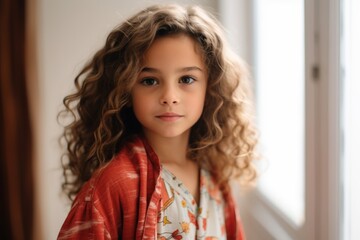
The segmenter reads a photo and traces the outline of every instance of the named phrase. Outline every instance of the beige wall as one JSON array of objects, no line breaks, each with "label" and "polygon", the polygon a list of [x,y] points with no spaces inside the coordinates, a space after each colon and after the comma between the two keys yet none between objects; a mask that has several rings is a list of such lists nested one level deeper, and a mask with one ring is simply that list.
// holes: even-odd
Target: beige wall
[{"label": "beige wall", "polygon": [[[127,1],[115,0],[98,1],[94,0],[36,0],[31,7],[34,24],[31,26],[37,26],[34,30],[37,36],[33,36],[36,53],[37,62],[30,65],[36,69],[32,75],[38,77],[32,87],[33,104],[35,125],[37,140],[36,162],[37,190],[37,204],[36,239],[55,239],[61,225],[69,210],[69,203],[64,195],[61,195],[61,179],[60,152],[58,144],[58,138],[61,133],[61,127],[57,124],[56,116],[61,107],[63,98],[73,87],[73,79],[84,63],[103,43],[108,32],[123,19],[143,7],[160,1],[138,0]],[[182,1],[177,1],[185,4],[197,3],[215,12],[217,8],[216,1]]]}]

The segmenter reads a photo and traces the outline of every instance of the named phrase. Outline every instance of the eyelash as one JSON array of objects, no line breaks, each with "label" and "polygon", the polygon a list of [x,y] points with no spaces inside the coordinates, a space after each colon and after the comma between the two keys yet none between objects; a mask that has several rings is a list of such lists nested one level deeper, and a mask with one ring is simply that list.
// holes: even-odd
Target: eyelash
[{"label": "eyelash", "polygon": [[[195,82],[196,80],[194,77],[190,76],[184,76],[180,78],[179,82],[183,83],[184,84],[191,84]],[[186,82],[188,83],[184,82],[180,82],[184,80],[186,79],[191,79],[191,82]]]},{"label": "eyelash", "polygon": [[[152,86],[158,84],[158,81],[156,79],[152,78],[146,78],[142,79],[140,83],[143,85],[148,86]],[[153,82],[149,84],[149,81],[151,81]]]},{"label": "eyelash", "polygon": [[[139,82],[143,85],[147,86],[151,86],[158,85],[159,83],[159,81],[154,78],[148,77],[143,79]],[[179,83],[182,84],[189,85],[195,82],[197,80],[194,77],[190,76],[183,76],[179,79]],[[189,80],[190,78],[190,81],[185,81],[188,80]],[[151,81],[151,83],[148,82]]]}]

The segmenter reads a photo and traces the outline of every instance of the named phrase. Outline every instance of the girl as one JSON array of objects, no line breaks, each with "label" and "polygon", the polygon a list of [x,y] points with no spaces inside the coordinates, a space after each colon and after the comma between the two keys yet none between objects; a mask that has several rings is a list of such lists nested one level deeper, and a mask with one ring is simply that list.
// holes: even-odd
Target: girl
[{"label": "girl", "polygon": [[104,47],[100,49],[75,79],[76,92],[64,98],[65,110],[63,114],[69,113],[74,119],[65,129],[63,136],[67,144],[67,152],[63,161],[64,177],[63,188],[71,199],[75,196],[71,210],[60,231],[57,239],[245,239],[229,186],[230,180],[235,177],[248,181],[256,177],[252,163],[257,137],[251,118],[250,92],[244,65],[228,50],[217,20],[198,7],[185,8],[175,5],[149,7],[130,18],[110,33]]}]

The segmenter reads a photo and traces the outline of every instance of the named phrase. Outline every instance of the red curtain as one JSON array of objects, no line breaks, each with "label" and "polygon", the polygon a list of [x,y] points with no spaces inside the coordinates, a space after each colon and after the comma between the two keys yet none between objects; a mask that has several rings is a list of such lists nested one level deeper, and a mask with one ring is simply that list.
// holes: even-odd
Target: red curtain
[{"label": "red curtain", "polygon": [[33,196],[33,171],[32,160],[33,156],[32,145],[32,136],[28,102],[26,77],[25,54],[26,39],[25,38],[26,0],[0,0],[0,78],[1,82],[0,87],[0,187],[0,216],[1,222],[0,239],[32,239],[33,219],[33,207],[34,203]]}]

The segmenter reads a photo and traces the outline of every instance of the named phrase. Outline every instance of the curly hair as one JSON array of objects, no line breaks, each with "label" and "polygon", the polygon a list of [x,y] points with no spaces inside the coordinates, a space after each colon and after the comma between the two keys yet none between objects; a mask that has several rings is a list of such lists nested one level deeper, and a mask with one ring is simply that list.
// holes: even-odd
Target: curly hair
[{"label": "curly hair", "polygon": [[140,133],[142,129],[133,112],[131,105],[131,90],[141,70],[144,54],[151,45],[155,39],[172,34],[185,34],[193,38],[201,49],[208,72],[208,83],[203,112],[201,117],[191,130],[189,142],[188,156],[199,164],[203,168],[209,170],[221,187],[226,187],[231,178],[238,178],[248,182],[256,178],[256,171],[252,163],[256,156],[257,132],[253,123],[252,102],[251,88],[246,65],[234,54],[227,47],[223,32],[216,18],[197,6],[184,7],[176,5],[155,5],[147,8],[131,17],[112,31],[108,36],[105,44],[84,67],[74,80],[76,89],[75,93],[65,97],[63,101],[65,108],[58,115],[71,122],[66,125],[61,139],[65,141],[67,149],[62,158],[62,162],[64,181],[61,188],[71,199],[77,194],[82,186],[91,176],[94,171],[110,161],[126,141]]}]

